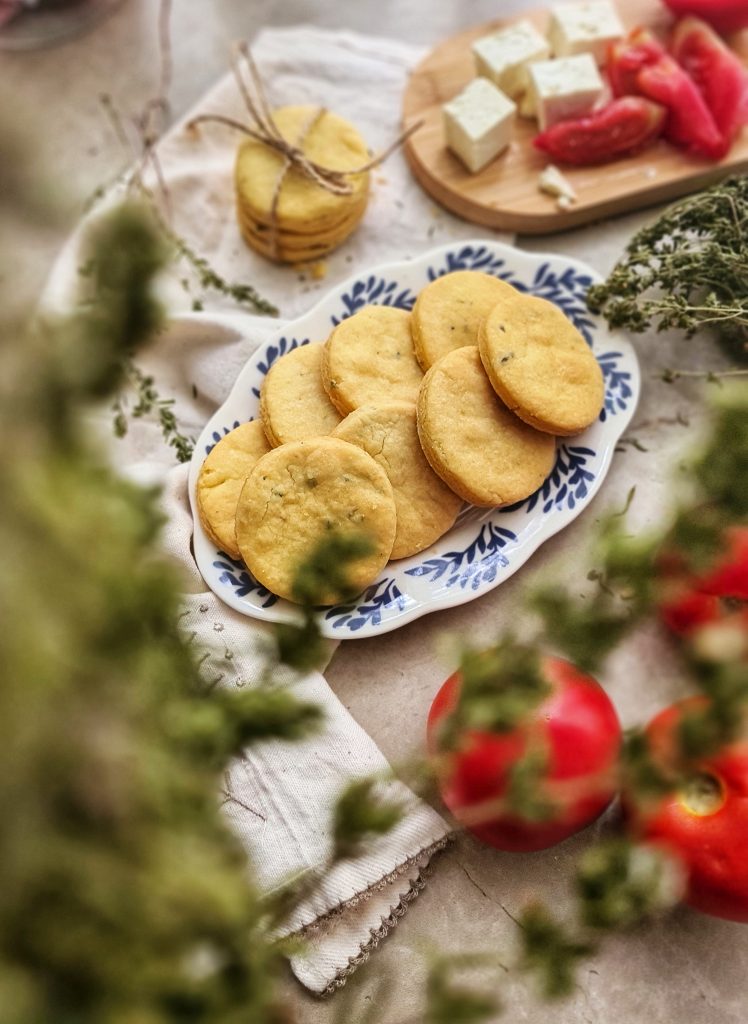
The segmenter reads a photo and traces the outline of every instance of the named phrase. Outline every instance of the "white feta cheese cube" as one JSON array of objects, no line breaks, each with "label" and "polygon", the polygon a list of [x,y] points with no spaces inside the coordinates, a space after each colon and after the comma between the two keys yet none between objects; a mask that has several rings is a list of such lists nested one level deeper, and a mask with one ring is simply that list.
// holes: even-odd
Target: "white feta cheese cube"
[{"label": "white feta cheese cube", "polygon": [[585,52],[591,53],[599,66],[605,63],[609,44],[623,37],[624,28],[612,3],[607,0],[585,0],[585,2],[569,3],[553,8],[549,32],[549,39],[556,56],[570,56]]},{"label": "white feta cheese cube", "polygon": [[605,87],[594,58],[588,52],[574,56],[535,63],[528,66],[531,97],[541,131],[560,121],[580,117],[590,112],[604,94]]},{"label": "white feta cheese cube", "polygon": [[486,78],[479,77],[472,80],[464,90],[442,108],[447,145],[473,173],[480,170],[506,148],[510,142],[516,110],[515,103]]},{"label": "white feta cheese cube", "polygon": [[514,100],[527,88],[527,64],[533,61],[548,59],[551,54],[549,43],[529,20],[521,20],[497,32],[477,40],[472,47],[478,75],[488,78]]}]

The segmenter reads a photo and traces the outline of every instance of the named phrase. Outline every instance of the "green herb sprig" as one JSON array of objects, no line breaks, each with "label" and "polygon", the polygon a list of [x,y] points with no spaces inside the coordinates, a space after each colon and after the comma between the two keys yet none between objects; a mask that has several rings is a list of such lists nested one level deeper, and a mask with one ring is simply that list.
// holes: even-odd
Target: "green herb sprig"
[{"label": "green herb sprig", "polygon": [[[206,259],[195,251],[184,238],[173,231],[163,219],[159,217],[159,224],[168,241],[173,245],[178,256],[183,259],[191,266],[197,276],[201,289],[215,291],[231,299],[237,304],[255,313],[275,317],[279,316],[279,310],[273,303],[261,296],[254,286],[247,283],[226,281]],[[203,304],[197,299],[192,308],[201,309]]]},{"label": "green herb sprig", "polygon": [[657,331],[680,329],[690,338],[704,327],[714,329],[736,359],[748,360],[748,177],[731,177],[720,183],[670,206],[657,220],[634,235],[620,260],[605,283],[589,288],[587,300],[591,310],[604,314],[611,326],[641,333],[655,327]]},{"label": "green herb sprig", "polygon": [[512,635],[506,635],[493,647],[479,651],[469,648],[462,649],[459,669],[462,681],[458,701],[454,711],[447,716],[439,736],[440,750],[447,751],[454,749],[466,732],[473,729],[490,731],[507,732],[513,728],[548,695],[551,689],[542,676],[539,651],[519,643]]},{"label": "green herb sprig", "polygon": [[115,436],[121,439],[126,436],[129,428],[128,416],[134,419],[155,416],[161,429],[163,438],[169,446],[174,448],[179,462],[188,462],[193,454],[195,438],[183,434],[173,409],[174,398],[162,398],[158,391],[154,377],[144,374],[129,355],[124,361],[125,376],[135,391],[136,401],[132,408],[128,406],[126,396],[120,392],[111,406],[114,413],[113,428]]}]

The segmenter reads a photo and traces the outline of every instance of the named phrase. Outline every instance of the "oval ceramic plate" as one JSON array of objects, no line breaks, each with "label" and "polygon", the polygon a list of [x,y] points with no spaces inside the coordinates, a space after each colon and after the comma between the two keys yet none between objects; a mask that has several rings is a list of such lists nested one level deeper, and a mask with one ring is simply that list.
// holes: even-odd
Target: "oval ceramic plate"
[{"label": "oval ceramic plate", "polygon": [[296,347],[324,340],[336,324],[369,303],[411,309],[419,290],[435,278],[455,270],[472,269],[494,274],[522,291],[553,301],[574,323],[591,346],[602,368],[606,386],[604,406],[598,420],[582,434],[558,440],[555,468],[540,489],[524,501],[512,507],[486,510],[465,506],[453,528],[436,543],[418,555],[388,564],[378,579],[353,603],[321,609],[320,620],[324,635],[336,638],[366,637],[390,631],[425,614],[470,601],[495,588],[516,571],[544,541],[570,523],[589,504],[608,471],[617,440],[631,419],[639,395],[640,375],[634,350],[623,334],[610,332],[604,322],[590,313],[585,305],[586,288],[599,277],[586,265],[566,257],[524,252],[503,244],[483,241],[452,243],[410,261],[381,265],[336,287],[306,315],[278,330],[246,363],[225,403],[208,422],[196,444],[188,480],[194,523],[194,548],[197,564],[210,589],[225,603],[249,616],[270,621],[289,621],[295,617],[295,608],[260,585],[244,566],[216,548],[203,531],[197,513],[195,485],[202,461],[217,441],[232,429],[259,414],[259,391],[266,373],[279,357]]}]

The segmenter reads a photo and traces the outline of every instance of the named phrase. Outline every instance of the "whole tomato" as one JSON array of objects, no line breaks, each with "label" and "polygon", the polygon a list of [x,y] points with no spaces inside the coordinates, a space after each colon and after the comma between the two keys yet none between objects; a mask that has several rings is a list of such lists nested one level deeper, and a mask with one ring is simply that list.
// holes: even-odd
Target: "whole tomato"
[{"label": "whole tomato", "polygon": [[699,589],[706,593],[725,598],[732,598],[744,601],[748,600],[748,526],[734,526],[726,529],[724,535],[724,551],[708,572],[698,579]]},{"label": "whole tomato", "polygon": [[[598,682],[561,658],[546,656],[541,661],[541,670],[552,691],[516,728],[502,734],[471,730],[460,736],[456,749],[441,753],[438,740],[440,722],[456,707],[461,681],[459,672],[449,677],[436,695],[429,713],[427,727],[428,750],[435,760],[442,799],[454,815],[474,836],[498,849],[508,851],[533,851],[550,847],[584,828],[600,815],[616,794],[617,765],[621,742],[621,728],[614,706]],[[543,796],[549,799],[553,808],[550,818],[540,821],[526,820],[501,805],[507,791],[512,768],[529,749],[539,748],[547,755],[540,784]],[[484,821],[480,808],[487,809]]]},{"label": "whole tomato", "polygon": [[[691,906],[708,914],[735,921],[748,922],[748,738],[744,738],[699,761],[683,783],[663,798],[652,802],[639,802],[630,794],[624,793],[624,805],[630,830],[636,837],[665,846],[682,860],[688,876],[686,902]],[[666,768],[672,764],[675,746],[675,732],[684,714],[704,704],[702,698],[688,698],[672,705],[658,714],[647,726],[646,733],[654,761]]]},{"label": "whole tomato", "polygon": [[723,550],[710,567],[697,574],[688,572],[685,567],[685,560],[678,550],[666,549],[658,559],[657,572],[661,586],[661,597],[658,604],[661,619],[672,632],[685,637],[706,626],[731,620],[736,623],[742,621],[748,629],[748,615],[735,606],[748,600],[748,527],[734,526],[726,529],[722,535]]}]

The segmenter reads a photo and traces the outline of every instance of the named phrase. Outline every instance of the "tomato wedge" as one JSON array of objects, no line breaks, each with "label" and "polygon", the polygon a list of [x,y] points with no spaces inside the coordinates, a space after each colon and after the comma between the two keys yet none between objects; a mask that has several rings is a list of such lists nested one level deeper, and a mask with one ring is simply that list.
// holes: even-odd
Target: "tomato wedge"
[{"label": "tomato wedge", "polygon": [[692,15],[705,20],[720,32],[733,32],[748,27],[748,4],[743,0],[665,0],[666,4],[676,16]]},{"label": "tomato wedge", "polygon": [[744,106],[748,89],[748,77],[742,63],[736,55],[705,22],[693,17],[687,17],[676,25],[671,44],[672,55],[695,82],[705,101],[728,147],[732,143],[744,121]]},{"label": "tomato wedge", "polygon": [[639,91],[652,100],[666,107],[668,114],[663,133],[668,140],[695,155],[717,160],[725,155],[730,145],[718,128],[712,115],[699,89],[687,73],[672,57],[666,55],[659,58],[657,62],[643,67],[635,77]]},{"label": "tomato wedge", "polygon": [[642,148],[661,134],[666,116],[665,108],[642,97],[626,96],[613,101],[603,108],[579,119],[559,122],[534,138],[534,145],[560,162],[577,165],[587,165],[603,163]]},{"label": "tomato wedge", "polygon": [[638,27],[631,31],[626,38],[611,43],[608,49],[606,68],[612,91],[615,97],[639,93],[637,83],[637,75],[642,68],[654,63],[667,53],[665,48],[649,29]]}]

